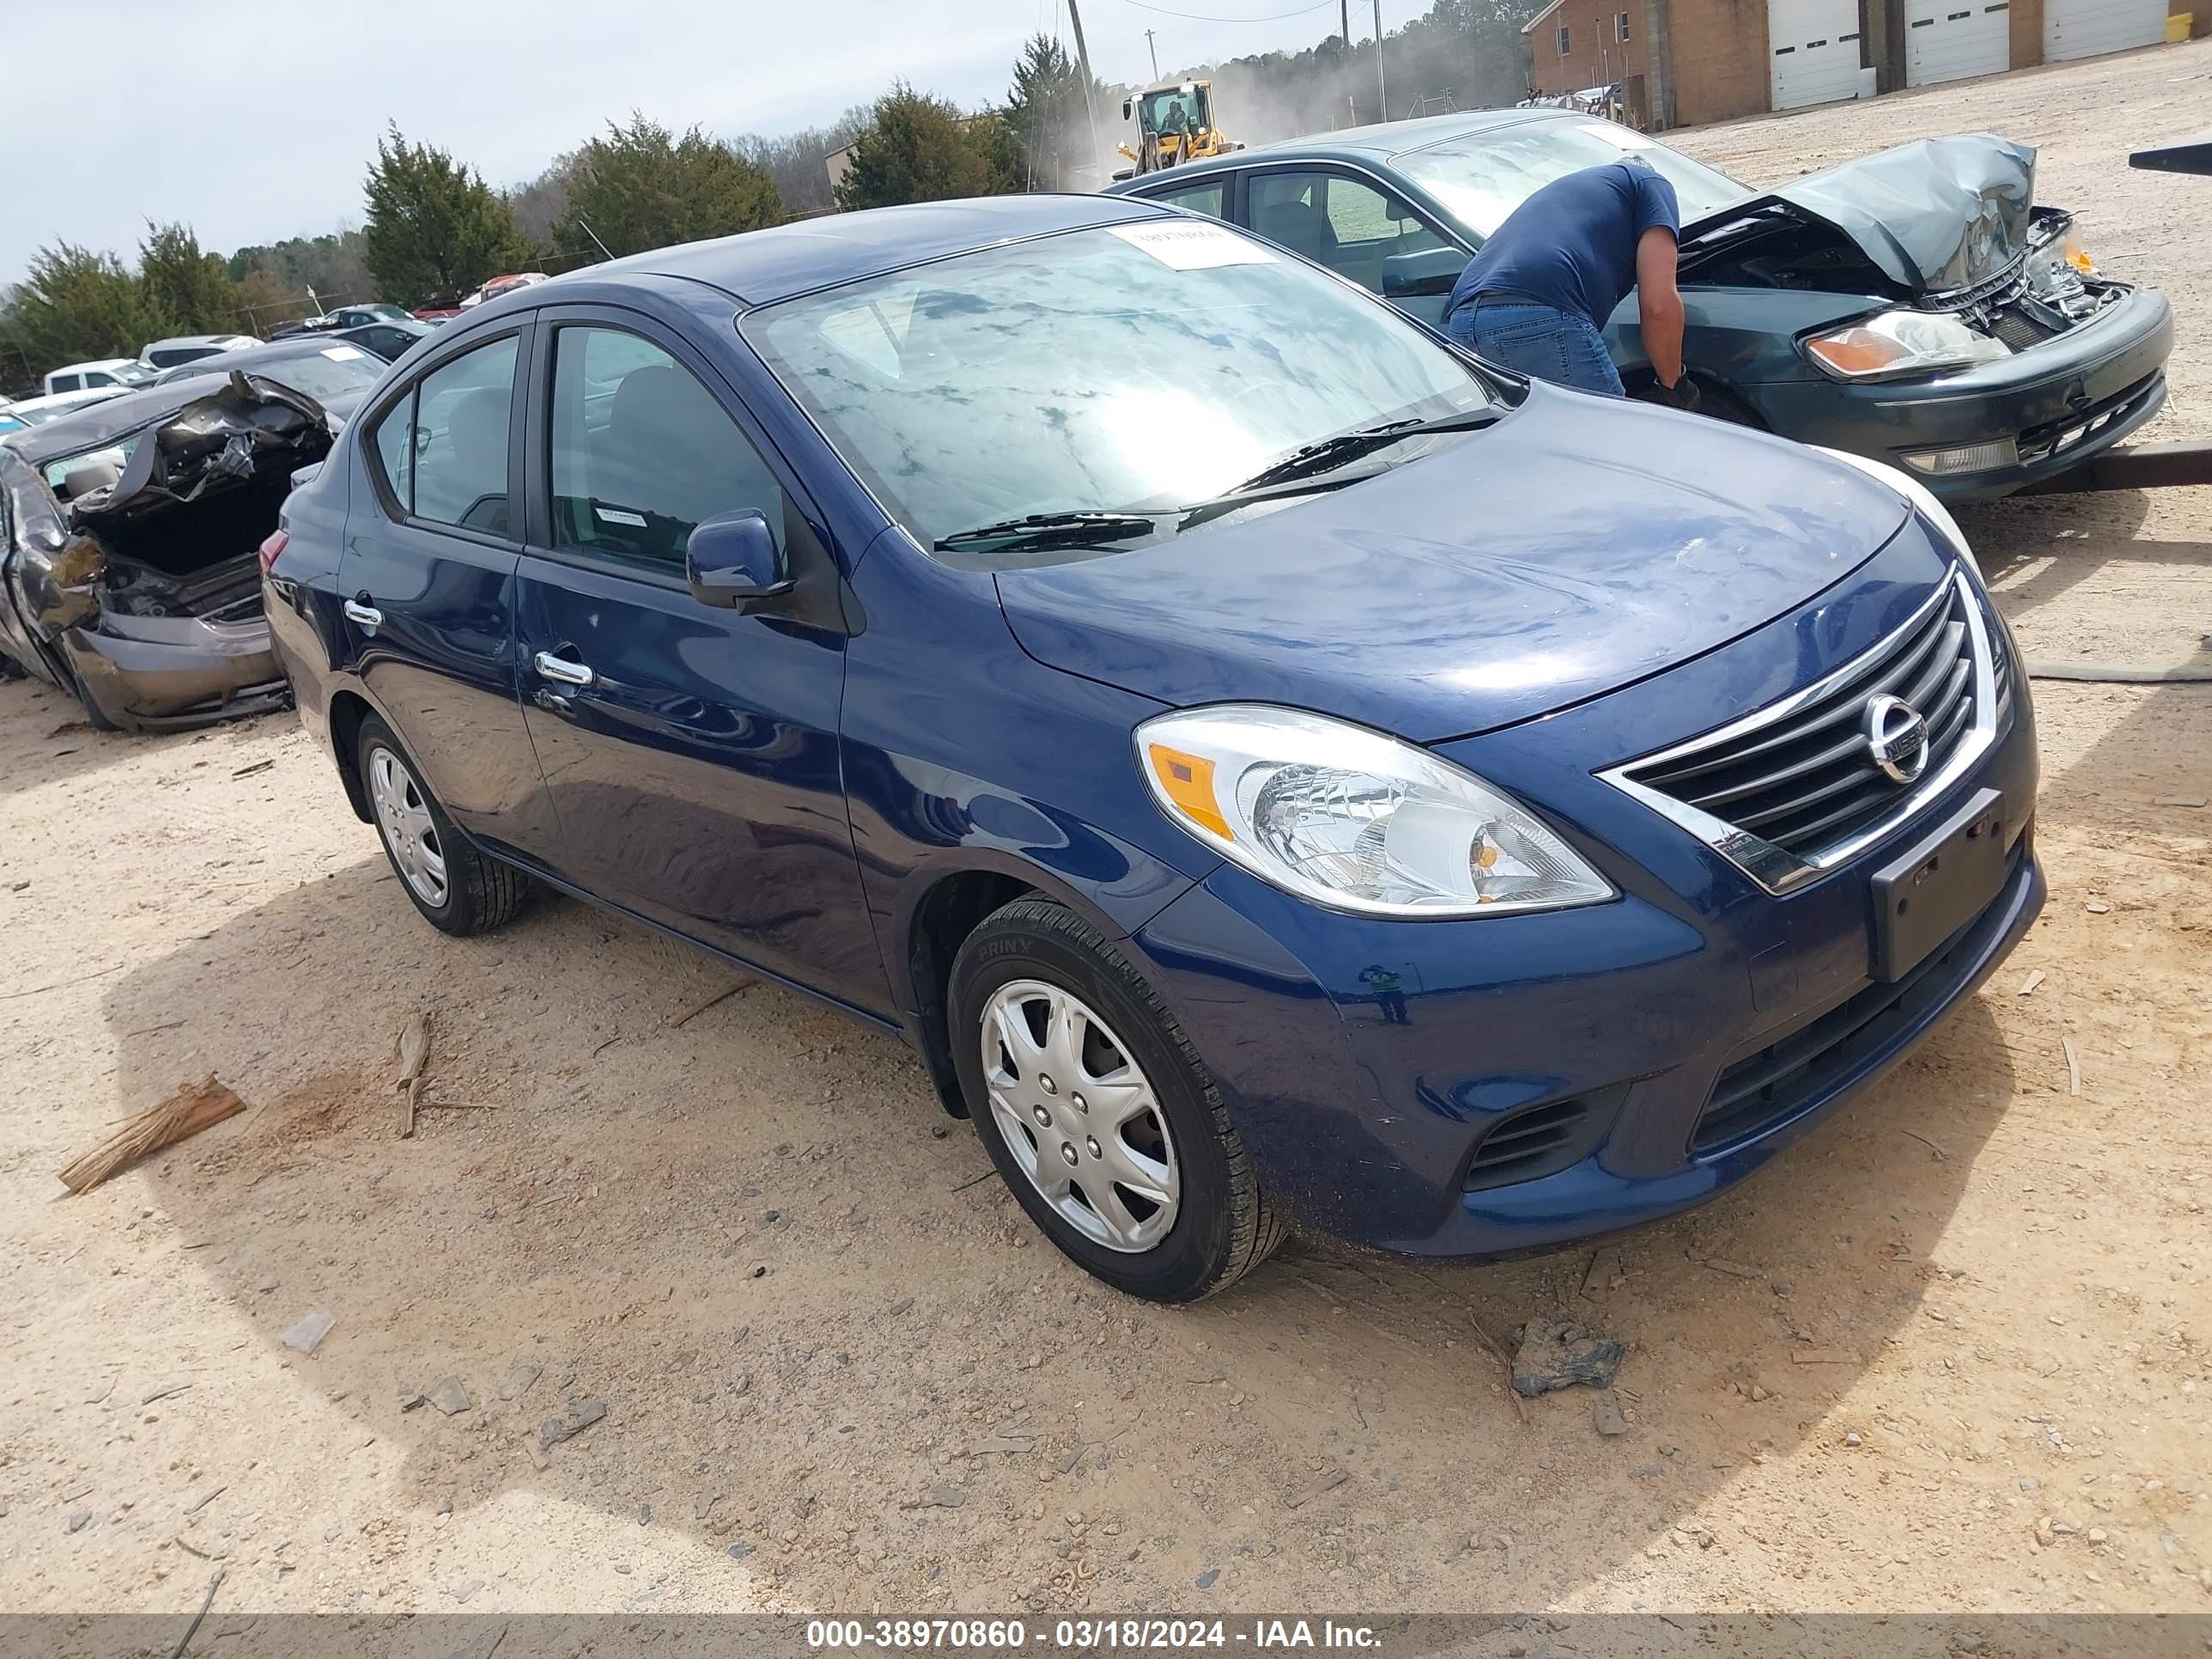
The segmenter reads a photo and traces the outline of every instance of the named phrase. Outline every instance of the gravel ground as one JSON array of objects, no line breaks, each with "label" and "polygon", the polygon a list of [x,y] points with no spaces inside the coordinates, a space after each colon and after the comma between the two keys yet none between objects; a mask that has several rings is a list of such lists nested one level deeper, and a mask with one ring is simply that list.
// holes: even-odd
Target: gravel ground
[{"label": "gravel ground", "polygon": [[[319,755],[287,717],[191,738],[100,738],[52,694],[0,686],[0,1605],[12,1610],[191,1611],[217,1560],[225,1610],[1238,1609],[2212,1609],[2212,1267],[2203,1115],[2212,1062],[2212,687],[2039,685],[2050,908],[2001,975],[1884,1083],[1754,1182],[1688,1219],[1626,1236],[1592,1280],[1588,1249],[1501,1266],[1401,1262],[1300,1242],[1235,1292],[1181,1311],[1121,1300],[1066,1266],[1031,1230],[901,1048],[761,987],[675,1024],[732,976],[575,903],[541,899],[510,932],[456,943],[417,921]],[[2166,435],[2204,427],[2206,279],[2179,209],[2212,184],[2128,173],[2128,146],[2212,125],[2212,46],[2196,45],[1686,135],[1686,146],[1761,183],[1907,135],[1990,125],[2044,146],[2044,198],[2072,205],[2109,266],[2166,286],[2185,325]],[[2179,661],[2212,623],[2212,490],[2000,506],[1967,519],[2030,657]],[[1622,1339],[1625,1433],[1600,1436],[1587,1393],[1515,1405],[1490,1344],[1562,1310]],[[250,1109],[85,1197],[63,1197],[53,1173],[117,1120],[212,1070]],[[426,1109],[414,1139],[395,1138],[394,1035],[416,1010],[434,1020]],[[572,1400],[605,1416],[533,1455]],[[280,1340],[311,1310],[336,1319],[312,1354]]]}]

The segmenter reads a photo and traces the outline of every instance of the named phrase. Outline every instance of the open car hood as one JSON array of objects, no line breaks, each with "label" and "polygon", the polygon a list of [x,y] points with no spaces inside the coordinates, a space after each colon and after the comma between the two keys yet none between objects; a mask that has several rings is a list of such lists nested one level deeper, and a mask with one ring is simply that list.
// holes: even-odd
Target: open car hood
[{"label": "open car hood", "polygon": [[1779,203],[1832,227],[1849,238],[1886,276],[1913,294],[1942,294],[1975,286],[2004,271],[2026,248],[2033,204],[2035,149],[1987,132],[1916,141],[1813,173],[1681,227],[1681,244],[1718,241],[1735,223],[1752,225]]}]

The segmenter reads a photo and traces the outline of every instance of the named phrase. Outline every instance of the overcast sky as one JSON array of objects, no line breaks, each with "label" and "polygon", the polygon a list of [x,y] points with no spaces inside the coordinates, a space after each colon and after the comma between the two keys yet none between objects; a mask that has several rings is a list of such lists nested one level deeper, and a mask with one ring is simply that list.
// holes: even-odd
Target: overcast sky
[{"label": "overcast sky", "polygon": [[[363,169],[388,118],[409,136],[447,148],[497,186],[533,177],[550,159],[635,107],[679,131],[695,122],[718,137],[824,124],[901,76],[967,106],[1003,97],[1022,40],[1041,28],[1066,33],[1065,0],[550,0],[356,9],[262,0],[103,0],[100,5],[11,3],[1,25],[12,70],[3,140],[8,183],[0,189],[0,287],[18,278],[36,247],[61,240],[133,256],[146,219],[186,221],[215,252],[359,224]],[[1109,82],[1149,77],[1145,28],[1152,27],[1164,71],[1271,48],[1297,49],[1334,31],[1334,0],[1158,0],[1176,11],[1260,21],[1190,21],[1125,0],[1080,0],[1095,73]],[[1385,26],[1401,26],[1426,0],[1392,0]],[[1371,3],[1354,4],[1356,37],[1370,33]]]}]

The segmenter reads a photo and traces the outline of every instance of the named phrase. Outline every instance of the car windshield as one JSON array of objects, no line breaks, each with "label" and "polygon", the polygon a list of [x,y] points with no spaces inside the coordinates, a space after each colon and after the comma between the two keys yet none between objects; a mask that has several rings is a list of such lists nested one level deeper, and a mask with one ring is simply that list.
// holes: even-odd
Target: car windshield
[{"label": "car windshield", "polygon": [[127,386],[136,386],[150,383],[157,371],[140,362],[132,362],[116,364],[106,370],[118,381]]},{"label": "car windshield", "polygon": [[1492,394],[1460,359],[1393,312],[1333,276],[1216,223],[1167,220],[1087,229],[973,252],[772,305],[746,320],[747,337],[881,501],[926,545],[961,531],[1037,513],[1158,509],[1211,498],[1316,441],[1393,420],[1448,416],[1488,407]]},{"label": "car windshield", "polygon": [[1730,177],[1625,126],[1598,118],[1535,120],[1395,155],[1395,167],[1425,187],[1478,239],[1488,237],[1513,210],[1540,187],[1572,172],[1634,157],[1648,164],[1675,186],[1682,221],[1688,223],[1751,193]]}]

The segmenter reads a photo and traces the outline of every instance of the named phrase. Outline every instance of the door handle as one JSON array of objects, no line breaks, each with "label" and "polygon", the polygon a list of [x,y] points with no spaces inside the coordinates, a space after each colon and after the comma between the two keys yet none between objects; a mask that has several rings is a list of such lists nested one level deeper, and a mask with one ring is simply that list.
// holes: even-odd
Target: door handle
[{"label": "door handle", "polygon": [[384,617],[380,610],[359,601],[349,599],[343,603],[343,613],[349,620],[364,628],[373,629],[383,623]]},{"label": "door handle", "polygon": [[595,678],[593,671],[588,665],[553,653],[542,651],[536,653],[533,661],[538,673],[544,678],[572,686],[586,687],[593,684]]}]

